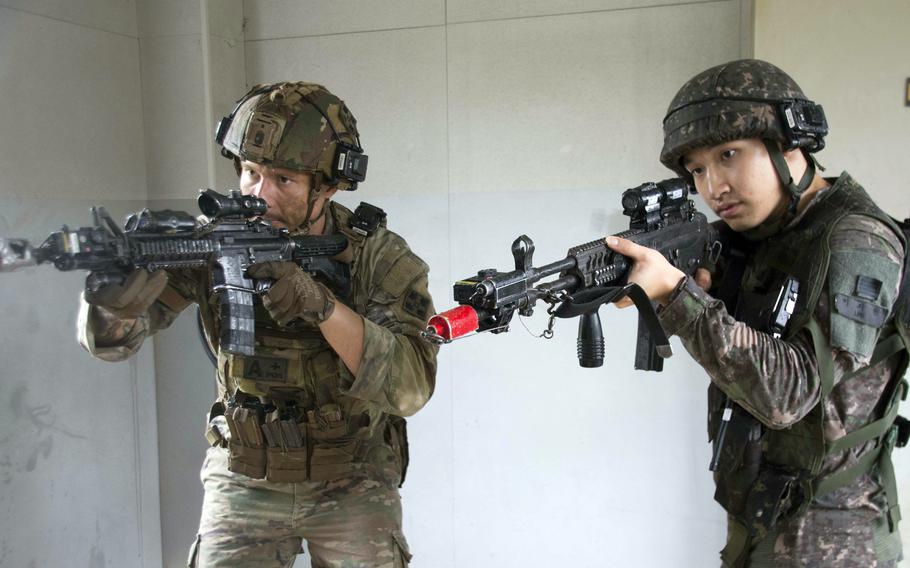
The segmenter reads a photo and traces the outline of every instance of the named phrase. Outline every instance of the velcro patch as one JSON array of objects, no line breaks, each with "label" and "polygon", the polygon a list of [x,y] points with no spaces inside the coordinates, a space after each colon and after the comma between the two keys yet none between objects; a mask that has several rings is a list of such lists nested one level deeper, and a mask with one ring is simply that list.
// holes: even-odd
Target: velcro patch
[{"label": "velcro patch", "polygon": [[283,382],[287,382],[288,361],[285,359],[257,356],[253,357],[244,357],[244,364],[243,377],[254,380],[263,380]]},{"label": "velcro patch", "polygon": [[381,287],[390,294],[395,297],[399,297],[412,282],[420,275],[426,271],[426,267],[421,260],[412,253],[408,252],[400,257],[395,263],[382,280]]},{"label": "velcro patch", "polygon": [[881,327],[884,323],[887,317],[888,313],[886,309],[859,298],[842,294],[836,294],[834,300],[834,306],[837,313],[849,319],[877,328]]},{"label": "velcro patch", "polygon": [[408,313],[422,319],[426,317],[431,303],[430,299],[415,290],[411,290],[405,298],[403,305],[404,310]]},{"label": "velcro patch", "polygon": [[883,285],[882,281],[871,277],[861,275],[857,277],[855,294],[857,297],[872,301],[877,300]]}]

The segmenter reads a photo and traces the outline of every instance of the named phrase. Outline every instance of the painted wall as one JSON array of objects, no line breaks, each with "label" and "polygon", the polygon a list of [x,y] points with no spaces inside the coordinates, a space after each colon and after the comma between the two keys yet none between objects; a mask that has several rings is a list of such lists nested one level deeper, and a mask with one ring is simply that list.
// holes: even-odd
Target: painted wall
[{"label": "painted wall", "polygon": [[[896,218],[910,218],[910,184],[907,180],[907,158],[910,147],[910,107],[905,106],[907,81],[910,76],[910,36],[905,29],[910,21],[910,2],[895,0],[868,2],[853,0],[787,2],[783,0],[761,0],[755,4],[755,56],[773,62],[789,72],[798,82],[808,97],[823,105],[830,129],[826,148],[818,155],[821,163],[828,168],[827,175],[836,175],[845,170],[858,180],[883,209]],[[899,493],[905,504],[910,495],[910,452],[899,450],[894,455]],[[910,551],[910,530],[903,526],[904,551]]]},{"label": "painted wall", "polygon": [[[154,372],[151,350],[125,364],[111,365],[89,358],[74,341],[76,302],[85,274],[59,272],[47,267],[35,267],[0,277],[0,500],[0,566],[149,566],[161,566]],[[90,224],[89,205],[103,204],[117,217],[146,203],[146,171],[141,100],[140,65],[135,3],[97,0],[33,2],[0,0],[0,125],[0,235],[28,238],[38,243],[64,223],[77,226]]]}]

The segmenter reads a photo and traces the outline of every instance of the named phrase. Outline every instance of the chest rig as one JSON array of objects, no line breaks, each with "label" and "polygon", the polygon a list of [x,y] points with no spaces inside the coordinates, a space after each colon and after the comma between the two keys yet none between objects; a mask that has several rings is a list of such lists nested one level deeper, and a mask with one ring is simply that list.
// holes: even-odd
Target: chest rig
[{"label": "chest rig", "polygon": [[[345,476],[372,466],[380,470],[372,472],[396,482],[403,480],[407,459],[407,444],[404,424],[375,410],[370,404],[341,394],[347,387],[340,369],[340,361],[317,327],[304,325],[279,327],[258,302],[255,308],[256,334],[256,355],[249,357],[220,352],[212,354],[218,370],[220,397],[210,410],[210,424],[206,434],[211,444],[225,446],[229,451],[229,469],[237,473],[278,482],[322,481]],[[358,284],[357,269],[368,238],[385,225],[385,214],[378,208],[364,203],[353,213],[339,204],[332,203],[328,230],[345,234],[350,244],[350,254],[345,260],[350,268],[352,284],[345,294],[335,290],[336,298],[362,315],[368,298],[361,298],[369,287]],[[200,306],[200,321],[207,337],[217,337],[218,319],[207,306]]]},{"label": "chest rig", "polygon": [[[831,258],[830,239],[833,228],[847,215],[866,215],[881,221],[903,238],[903,229],[879,209],[860,187],[847,178],[845,183],[838,182],[819,198],[797,225],[758,243],[750,243],[718,222],[726,243],[720,277],[712,293],[724,302],[730,314],[751,327],[787,339],[806,329],[811,334],[818,365],[821,392],[819,403],[802,419],[787,429],[769,430],[742,408],[731,401],[712,383],[709,388],[709,434],[714,447],[715,498],[731,516],[727,546],[721,553],[726,565],[737,567],[746,566],[750,548],[767,536],[780,520],[803,514],[814,498],[844,486],[877,467],[887,493],[889,527],[894,531],[900,516],[890,455],[900,430],[907,430],[904,419],[897,416],[898,403],[906,394],[906,384],[901,378],[907,366],[908,325],[906,272],[892,320],[883,326],[869,365],[857,371],[855,375],[903,351],[899,365],[886,391],[883,409],[878,419],[832,442],[825,439],[825,402],[834,387],[834,368],[831,348],[814,314],[826,282]],[[853,465],[824,476],[820,474],[825,458],[874,441],[876,446]],[[781,297],[791,293],[797,297],[788,324],[782,327],[779,308]],[[840,380],[844,384],[853,377],[849,374]]]}]

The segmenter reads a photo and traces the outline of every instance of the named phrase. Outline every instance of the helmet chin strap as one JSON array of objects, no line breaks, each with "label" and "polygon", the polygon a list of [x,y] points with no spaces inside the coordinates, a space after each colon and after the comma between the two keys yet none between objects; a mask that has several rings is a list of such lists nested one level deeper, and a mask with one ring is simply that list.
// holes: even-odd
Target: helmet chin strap
[{"label": "helmet chin strap", "polygon": [[817,164],[813,156],[803,151],[807,161],[807,168],[799,183],[795,183],[780,146],[775,140],[762,139],[777,174],[790,197],[786,208],[781,212],[775,212],[766,220],[757,226],[742,232],[743,236],[752,241],[759,241],[774,235],[778,233],[791,222],[796,215],[800,197],[809,186],[814,178]]},{"label": "helmet chin strap", "polygon": [[307,203],[307,208],[304,222],[297,228],[302,234],[309,235],[312,228],[324,215],[326,211],[326,207],[322,207],[319,213],[315,218],[311,218],[315,205],[321,194],[322,188],[322,172],[314,172],[313,179],[313,185],[308,194]]},{"label": "helmet chin strap", "polygon": [[808,188],[815,176],[817,164],[813,156],[801,149],[807,161],[807,167],[799,183],[795,183],[780,146],[776,141],[768,139],[762,139],[774,167],[779,178],[790,195],[790,199],[786,216],[790,219],[796,215],[797,206],[804,191]]}]

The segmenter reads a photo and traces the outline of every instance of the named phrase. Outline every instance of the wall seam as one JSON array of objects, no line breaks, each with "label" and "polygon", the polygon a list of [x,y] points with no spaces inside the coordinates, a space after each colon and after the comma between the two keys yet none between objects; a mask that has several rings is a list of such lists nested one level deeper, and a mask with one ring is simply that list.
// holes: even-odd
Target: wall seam
[{"label": "wall seam", "polygon": [[[201,34],[202,67],[203,73],[203,93],[206,124],[210,122],[213,116],[213,110],[212,89],[210,37],[210,30],[208,18],[208,0],[200,0]],[[215,166],[211,150],[206,155],[207,178],[209,187],[215,187],[216,181]],[[208,148],[210,143],[209,129],[203,129],[204,138],[202,142],[202,148]]]},{"label": "wall seam", "polygon": [[71,25],[87,29],[111,34],[126,38],[135,39],[139,39],[138,27],[137,34],[133,35],[126,33],[72,21],[22,9],[3,5],[0,5],[0,10],[7,10],[46,19],[57,22]]},{"label": "wall seam", "polygon": [[[449,255],[449,273],[450,282],[454,273],[452,242],[453,244],[453,231],[451,177],[451,154],[452,150],[451,137],[449,86],[449,48],[448,33],[449,29],[447,0],[444,0],[444,71],[446,126],[446,148],[447,224],[447,248]],[[452,497],[450,505],[451,522],[450,527],[450,535],[452,544],[452,567],[457,566],[457,552],[455,528],[456,524],[456,465],[455,438],[456,434],[455,403],[455,392],[456,384],[453,374],[453,368],[449,364],[447,375],[448,383],[450,387],[450,407],[451,447],[450,470],[451,474],[450,489]]]}]

